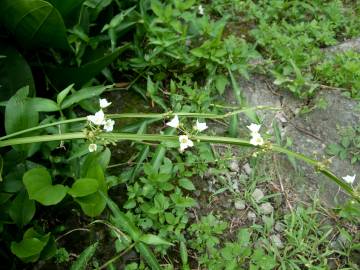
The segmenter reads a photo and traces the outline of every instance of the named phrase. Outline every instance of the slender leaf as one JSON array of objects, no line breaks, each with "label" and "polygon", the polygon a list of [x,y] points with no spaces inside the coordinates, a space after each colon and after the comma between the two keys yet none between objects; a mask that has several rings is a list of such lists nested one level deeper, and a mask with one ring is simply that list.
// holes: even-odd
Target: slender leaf
[{"label": "slender leaf", "polygon": [[139,238],[139,242],[140,241],[147,244],[152,245],[174,245],[169,242],[165,240],[158,236],[151,234],[144,234]]},{"label": "slender leaf", "polygon": [[87,87],[82,89],[78,91],[74,91],[71,95],[67,96],[63,101],[61,105],[61,109],[65,109],[84,100],[95,97],[99,96],[99,95],[112,86],[107,86],[99,85],[101,86],[97,86]]},{"label": "slender leaf", "polygon": [[60,106],[63,101],[67,96],[69,93],[73,88],[74,84],[71,84],[68,86],[57,95],[57,104]]},{"label": "slender leaf", "polygon": [[97,242],[88,247],[82,252],[78,258],[72,265],[70,269],[71,270],[85,270],[89,261],[94,255],[96,251],[98,244]]},{"label": "slender leaf", "polygon": [[51,112],[58,111],[59,109],[59,107],[57,103],[50,99],[43,98],[37,97],[33,97],[35,98],[30,98],[28,101],[33,110],[37,112]]}]

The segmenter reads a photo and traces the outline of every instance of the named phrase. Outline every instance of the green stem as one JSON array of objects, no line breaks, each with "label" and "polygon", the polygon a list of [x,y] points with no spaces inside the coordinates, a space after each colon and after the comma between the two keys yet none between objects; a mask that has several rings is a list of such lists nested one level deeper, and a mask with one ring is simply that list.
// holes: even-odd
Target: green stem
[{"label": "green stem", "polygon": [[[176,113],[172,112],[162,113],[133,113],[113,114],[109,114],[106,116],[113,119],[130,118],[147,118],[161,120],[172,116],[176,114],[176,115],[185,117],[196,118],[219,119],[223,119],[231,116],[236,114],[245,113],[249,111],[258,110],[279,110],[275,107],[265,106],[258,106],[254,107],[236,110],[220,115],[216,114],[204,113],[194,113],[180,112]],[[34,131],[54,126],[71,123],[85,121],[87,120],[86,117],[77,118],[59,121],[38,126],[23,130],[1,137],[0,136],[0,141],[8,139],[20,135]]]},{"label": "green stem", "polygon": [[85,133],[80,132],[77,132],[73,133],[69,133],[50,135],[43,135],[26,137],[10,139],[2,141],[0,141],[0,148],[3,147],[14,145],[25,144],[42,142],[57,141],[67,140],[78,139],[85,139],[86,137]]}]

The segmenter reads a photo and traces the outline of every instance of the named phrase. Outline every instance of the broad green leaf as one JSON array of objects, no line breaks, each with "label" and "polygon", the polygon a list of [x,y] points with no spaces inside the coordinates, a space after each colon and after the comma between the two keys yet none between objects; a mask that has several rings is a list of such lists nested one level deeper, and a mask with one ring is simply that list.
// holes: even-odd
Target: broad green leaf
[{"label": "broad green leaf", "polygon": [[179,185],[185,189],[189,190],[192,191],[190,190],[195,190],[195,187],[191,181],[192,180],[190,180],[186,178],[181,178],[179,181]]},{"label": "broad green leaf", "polygon": [[30,98],[28,101],[33,110],[37,112],[51,112],[58,111],[59,109],[59,107],[57,103],[50,99],[43,98],[37,97],[33,97],[35,98]]},{"label": "broad green leaf", "polygon": [[104,68],[110,64],[119,57],[119,55],[129,47],[129,44],[126,44],[112,52],[97,59],[83,65],[79,67],[48,67],[44,69],[46,73],[53,85],[54,85],[58,88],[63,88],[70,83],[74,83],[76,87],[80,87],[100,73]]},{"label": "broad green leaf", "polygon": [[41,0],[2,0],[2,13],[1,20],[6,28],[15,36],[19,43],[27,47],[48,47],[69,50],[70,48],[67,40],[66,29],[62,18],[59,12],[48,2]]},{"label": "broad green leaf", "polygon": [[77,259],[72,265],[70,269],[71,270],[83,270],[87,269],[87,265],[89,261],[93,256],[94,255],[98,245],[98,243],[96,242],[85,249],[80,255]]},{"label": "broad green leaf", "polygon": [[101,86],[97,86],[87,87],[82,89],[78,91],[75,91],[70,95],[65,98],[61,104],[61,109],[65,109],[84,100],[95,97],[97,97],[101,94],[107,89],[111,88],[113,86],[107,86],[99,85]]},{"label": "broad green leaf", "polygon": [[34,215],[36,210],[35,203],[34,201],[29,199],[27,194],[24,189],[23,191],[19,192],[15,199],[11,204],[9,211],[9,215],[14,221],[18,227],[22,227],[28,224],[32,219]]},{"label": "broad green leaf", "polygon": [[20,243],[14,242],[11,243],[11,250],[13,254],[14,254],[23,261],[26,262],[35,262],[40,256],[40,254],[46,243],[43,242],[36,238],[30,238],[26,239],[23,239]]},{"label": "broad green leaf", "polygon": [[50,237],[50,233],[45,235],[41,234],[34,230],[34,228],[30,228],[23,234],[23,239],[20,243],[14,242],[11,243],[11,252],[25,262],[33,262],[39,259],[40,254],[48,242]]},{"label": "broad green leaf", "polygon": [[72,89],[74,85],[75,84],[71,84],[68,86],[57,95],[57,104],[60,106],[63,101],[67,96]]},{"label": "broad green leaf", "polygon": [[49,173],[46,169],[42,168],[35,168],[26,172],[23,177],[23,182],[29,194],[29,198],[37,201],[42,204],[47,206],[50,205],[54,205],[60,202],[66,195],[68,188],[64,186],[59,184],[55,185],[52,185],[52,181],[51,177]]},{"label": "broad green leaf", "polygon": [[147,244],[152,245],[174,245],[169,242],[165,240],[164,241],[161,237],[151,234],[145,234],[141,236],[140,235],[139,241],[140,241]]},{"label": "broad green leaf", "polygon": [[99,188],[99,184],[97,180],[96,179],[88,178],[83,178],[76,180],[72,186],[68,191],[68,195],[69,194],[74,197],[81,197],[89,195],[96,192],[98,189]]},{"label": "broad green leaf", "polygon": [[36,238],[45,243],[47,243],[49,239],[50,235],[50,233],[46,234],[45,235],[38,232],[32,227],[33,228],[29,228],[25,233],[24,232],[23,239],[27,239]]},{"label": "broad green leaf", "polygon": [[27,86],[29,87],[29,92],[31,96],[35,93],[35,87],[33,78],[31,70],[27,62],[17,50],[11,46],[3,42],[0,42],[0,55],[3,55],[5,57],[0,58],[0,101],[8,100],[12,96],[16,93],[16,91],[22,87]]},{"label": "broad green leaf", "polygon": [[216,89],[217,89],[219,94],[222,95],[224,93],[227,83],[228,85],[228,80],[226,76],[222,75],[219,75],[215,77],[215,83]]},{"label": "broad green leaf", "polygon": [[96,192],[96,193],[83,197],[76,198],[75,201],[79,203],[81,208],[86,215],[90,217],[95,217],[101,214],[103,210],[104,210],[106,206],[106,202],[104,198],[98,193],[100,192]]}]

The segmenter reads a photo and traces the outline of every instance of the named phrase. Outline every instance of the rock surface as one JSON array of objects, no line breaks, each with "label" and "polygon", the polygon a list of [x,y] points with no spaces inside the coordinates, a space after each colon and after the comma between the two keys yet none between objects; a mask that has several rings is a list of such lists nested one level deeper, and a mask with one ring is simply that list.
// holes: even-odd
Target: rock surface
[{"label": "rock surface", "polygon": [[[332,143],[338,143],[341,139],[339,133],[339,129],[360,124],[360,112],[357,102],[344,96],[340,91],[330,90],[321,90],[313,100],[313,104],[320,100],[326,101],[327,107],[324,109],[315,108],[308,113],[304,114],[299,113],[301,107],[305,105],[304,101],[294,97],[290,93],[278,90],[274,84],[268,79],[261,77],[254,77],[247,81],[242,80],[238,81],[249,106],[259,106],[263,105],[277,107],[281,109],[280,111],[259,111],[258,114],[263,121],[263,125],[272,133],[271,126],[273,120],[277,119],[283,136],[291,138],[293,143],[291,149],[320,161],[331,157],[326,155],[325,150],[326,146]],[[338,187],[326,177],[315,172],[314,168],[298,161],[298,171],[294,170],[286,158],[283,157],[280,171],[283,179],[293,181],[298,178],[293,175],[300,175],[307,180],[302,183],[293,183],[300,194],[305,190],[309,194],[316,195],[312,192],[320,189],[320,197],[333,206],[338,202],[343,202],[346,196]],[[329,168],[339,177],[356,174],[360,176],[360,167],[358,164],[352,165],[349,160],[341,160],[337,157],[333,157]],[[227,96],[228,101],[231,105],[236,103],[231,91],[229,90]],[[242,116],[240,129],[250,122]],[[358,180],[354,180],[356,185]]]}]

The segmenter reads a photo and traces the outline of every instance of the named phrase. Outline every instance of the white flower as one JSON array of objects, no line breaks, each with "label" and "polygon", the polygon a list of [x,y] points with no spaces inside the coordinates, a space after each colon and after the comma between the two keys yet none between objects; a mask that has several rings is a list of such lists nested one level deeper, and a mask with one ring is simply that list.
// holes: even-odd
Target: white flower
[{"label": "white flower", "polygon": [[253,123],[250,125],[246,127],[251,131],[252,135],[254,133],[258,133],[261,127],[261,125],[255,124]]},{"label": "white flower", "polygon": [[259,145],[260,145],[260,146],[264,144],[264,140],[263,139],[259,133],[252,133],[252,137],[250,141],[251,144],[256,146]]},{"label": "white flower", "polygon": [[195,124],[194,129],[200,132],[201,132],[207,129],[208,127],[206,123],[207,122],[201,123],[197,120],[196,122],[196,126]]},{"label": "white flower", "polygon": [[204,10],[202,5],[199,5],[198,8],[198,12],[200,15],[204,15]]},{"label": "white flower", "polygon": [[356,176],[356,174],[352,176],[348,175],[344,177],[341,178],[345,181],[345,182],[349,184],[353,184],[355,180]]},{"label": "white flower", "polygon": [[93,144],[90,144],[88,148],[89,152],[95,152],[97,149],[97,145],[92,143]]},{"label": "white flower", "polygon": [[110,119],[109,119],[105,121],[104,126],[104,130],[107,132],[111,132],[113,129],[115,122],[114,120]]},{"label": "white flower", "polygon": [[176,114],[173,119],[169,122],[166,123],[166,125],[174,128],[178,128],[180,123],[179,120],[178,116]]},{"label": "white flower", "polygon": [[95,115],[91,115],[87,116],[87,120],[93,123],[94,124],[100,126],[98,125],[103,125],[105,122],[105,116],[103,111],[101,110],[97,112],[96,111]]},{"label": "white flower", "polygon": [[110,106],[112,102],[108,102],[107,99],[99,99],[99,103],[101,108],[105,108],[109,106],[109,104]]},{"label": "white flower", "polygon": [[187,135],[181,135],[179,136],[180,148],[180,152],[183,152],[186,148],[191,147],[195,144],[192,143],[194,142],[190,140]]}]

